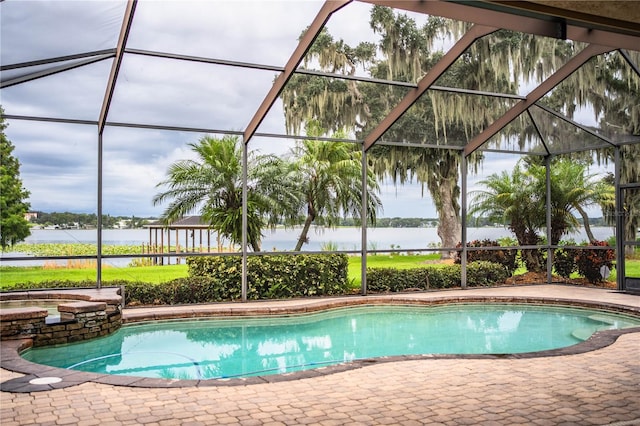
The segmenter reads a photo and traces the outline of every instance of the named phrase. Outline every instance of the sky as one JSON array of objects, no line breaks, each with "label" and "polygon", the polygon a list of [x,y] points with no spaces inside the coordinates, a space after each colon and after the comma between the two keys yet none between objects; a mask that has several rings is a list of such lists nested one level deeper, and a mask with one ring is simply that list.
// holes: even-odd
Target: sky
[{"label": "sky", "polygon": [[[163,1],[139,1],[127,48],[156,51],[283,67],[296,46],[299,35],[312,22],[323,1],[268,0]],[[277,72],[155,58],[127,53],[123,62],[108,117],[108,122],[149,124],[238,131],[243,131],[271,86]],[[21,178],[30,195],[31,210],[46,211],[96,212],[98,180],[98,138],[96,125],[63,124],[9,119],[6,134],[15,146],[14,154],[21,163]],[[115,47],[122,20],[124,1],[38,1],[7,0],[0,3],[0,62],[4,65],[101,50]],[[107,126],[103,136],[102,162],[103,166],[102,196],[104,213],[119,216],[158,216],[165,206],[153,206],[151,200],[171,163],[192,156],[188,144],[196,142],[204,133],[154,130]],[[0,101],[7,114],[92,120],[98,119],[112,60],[107,60],[0,90]],[[398,187],[386,181],[381,184],[382,217],[436,217],[435,207],[426,192],[416,183]],[[369,5],[355,2],[337,12],[327,24],[331,34],[353,46],[362,41],[376,42],[378,38],[369,27]],[[511,154],[490,154],[478,174],[469,174],[469,189],[478,188],[478,181],[492,173],[511,169],[519,157]],[[259,133],[285,133],[282,103],[278,99],[258,129]],[[292,145],[292,140],[254,137],[248,147],[264,153],[284,154]],[[4,71],[2,80],[17,77],[20,71]],[[423,17],[410,14],[420,22]]]}]

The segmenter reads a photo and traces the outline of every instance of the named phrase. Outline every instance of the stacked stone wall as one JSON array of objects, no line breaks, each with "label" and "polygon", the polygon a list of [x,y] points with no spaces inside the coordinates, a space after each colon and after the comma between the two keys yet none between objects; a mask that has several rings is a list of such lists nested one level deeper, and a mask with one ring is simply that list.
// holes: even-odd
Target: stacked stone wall
[{"label": "stacked stone wall", "polygon": [[61,320],[48,322],[46,309],[34,307],[28,308],[5,309],[0,312],[0,327],[2,340],[20,339],[29,338],[33,340],[33,346],[42,346],[67,343],[85,340],[108,335],[119,329],[122,323],[121,309],[107,311],[107,304],[103,302],[71,302],[58,305]]},{"label": "stacked stone wall", "polygon": [[48,314],[46,309],[34,307],[20,308],[5,309],[0,312],[0,335],[2,340],[32,338],[41,333],[45,325],[45,320]]}]

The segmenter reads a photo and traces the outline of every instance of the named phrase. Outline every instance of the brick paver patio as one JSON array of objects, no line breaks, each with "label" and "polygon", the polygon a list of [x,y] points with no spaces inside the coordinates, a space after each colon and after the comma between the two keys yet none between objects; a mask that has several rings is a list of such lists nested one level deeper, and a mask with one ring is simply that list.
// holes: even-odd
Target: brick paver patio
[{"label": "brick paver patio", "polygon": [[[214,424],[271,425],[314,424],[320,425],[427,424],[461,425],[465,424],[588,425],[597,424],[640,425],[640,331],[620,335],[614,343],[603,348],[579,354],[532,358],[478,359],[431,359],[378,363],[347,371],[296,380],[233,386],[209,386],[170,388],[137,388],[88,382],[75,386],[41,392],[24,393],[0,392],[0,417],[2,426],[31,424],[46,425],[109,425],[132,424],[167,425],[210,425]],[[561,286],[537,286],[535,287],[469,290],[463,294],[536,295],[559,299],[576,298],[640,307],[640,297],[595,289],[579,289]],[[0,382],[21,377],[19,373],[1,370]],[[417,297],[439,297],[444,292],[415,295]]]}]

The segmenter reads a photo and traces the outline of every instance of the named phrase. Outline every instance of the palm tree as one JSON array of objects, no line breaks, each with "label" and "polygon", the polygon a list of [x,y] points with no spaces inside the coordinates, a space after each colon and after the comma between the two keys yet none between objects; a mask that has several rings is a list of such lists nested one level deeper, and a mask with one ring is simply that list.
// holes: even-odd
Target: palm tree
[{"label": "palm tree", "polygon": [[[484,216],[492,221],[507,224],[509,228],[515,235],[520,245],[537,245],[541,240],[537,232],[545,224],[544,201],[544,192],[539,194],[533,189],[535,183],[530,175],[517,163],[511,175],[506,171],[492,174],[486,179],[479,182],[487,189],[471,192],[473,199],[470,205],[469,213],[475,217]],[[539,272],[543,270],[542,258],[537,249],[526,249],[521,252],[528,271]]]},{"label": "palm tree", "polygon": [[[169,167],[166,179],[156,186],[169,188],[155,195],[153,199],[154,206],[170,200],[160,219],[167,224],[198,210],[204,219],[218,234],[236,244],[242,244],[242,147],[237,136],[226,136],[221,139],[204,135],[196,144],[189,144],[197,159],[179,160]],[[267,226],[275,226],[280,218],[289,217],[294,213],[299,202],[298,198],[284,162],[276,157],[258,154],[251,152],[248,157],[247,228],[248,243],[253,251],[259,251],[262,235],[262,229]]]},{"label": "palm tree", "polygon": [[[640,229],[640,188],[628,187],[622,191],[624,221],[623,230],[624,240],[629,241],[635,241]],[[621,146],[621,156],[622,160],[621,175],[621,184],[640,183],[640,144]],[[603,207],[604,216],[609,224],[614,225],[616,216],[615,213],[615,206],[610,204]],[[628,244],[625,248],[625,254],[630,255],[634,254],[634,247]],[[614,174],[610,174],[606,179],[609,184],[613,187],[615,180]]]},{"label": "palm tree", "polygon": [[[640,79],[637,73],[637,66],[640,62],[640,52],[629,50],[624,52],[629,59],[624,58],[621,51],[611,52],[594,58],[576,72],[575,78],[569,78],[552,93],[547,100],[548,104],[556,110],[565,111],[570,119],[577,108],[587,106],[593,109],[594,116],[599,117],[599,121],[596,127],[599,133],[614,141],[630,140],[631,144],[621,146],[620,180],[621,184],[631,184],[640,182],[640,144],[634,136],[640,134]],[[640,191],[636,188],[629,188],[624,191],[624,240],[634,241],[640,226]],[[614,149],[596,151],[596,157],[599,162],[614,162]],[[614,207],[610,204],[602,206],[608,223],[614,225],[616,216]],[[633,254],[633,246],[625,246],[626,254]],[[609,183],[613,186],[614,180],[612,175]],[[631,66],[629,61],[635,63],[635,67]]]},{"label": "palm tree", "polygon": [[[546,228],[546,167],[529,156],[518,163],[511,174],[505,171],[499,174],[493,174],[481,182],[487,189],[473,192],[470,213],[475,216],[484,215],[494,221],[505,223],[516,236],[520,245],[537,245],[541,239],[538,233]],[[566,159],[556,159],[550,166],[551,217],[550,242],[553,246],[558,244],[562,236],[575,230],[580,226],[574,212],[582,217],[590,240],[594,241],[585,208],[591,206],[612,205],[614,198],[614,188],[603,180],[595,180],[596,176],[587,174],[587,168],[585,164],[570,161]],[[523,250],[524,261],[529,271],[540,272],[543,267],[542,258],[538,250]]]},{"label": "palm tree", "polygon": [[[302,197],[301,212],[305,217],[303,228],[296,244],[295,251],[300,251],[304,243],[308,242],[308,233],[312,224],[330,227],[338,225],[340,218],[349,216],[360,218],[362,205],[362,153],[358,145],[344,142],[325,142],[310,140],[298,141],[291,152],[294,173]],[[377,211],[381,206],[381,202],[377,194],[379,186],[372,172],[369,172],[367,178],[367,208],[369,222],[375,223]],[[319,137],[323,132],[315,121],[307,124],[307,135]],[[339,133],[333,136],[339,138],[343,136]]]},{"label": "palm tree", "polygon": [[[431,91],[422,96],[382,137],[395,145],[376,146],[369,151],[378,177],[390,177],[395,184],[415,180],[425,187],[433,199],[439,216],[438,232],[444,247],[454,247],[460,240],[461,235],[459,174],[461,155],[457,148],[508,108],[510,101]],[[374,6],[371,11],[371,28],[381,36],[378,46],[367,42],[352,47],[323,30],[305,57],[305,66],[314,61],[325,71],[354,75],[359,66],[365,68],[373,78],[417,83],[443,55],[438,49],[438,40],[463,32],[469,25],[431,16],[423,27],[406,15],[398,14],[388,7]],[[327,129],[347,128],[359,138],[366,137],[407,92],[404,88],[372,83],[295,74],[282,92],[287,130],[295,134],[307,120],[316,119]],[[557,57],[569,53],[555,47],[558,41],[505,31],[500,31],[479,40],[437,80],[437,85],[510,93],[517,93],[516,81],[545,77]],[[398,146],[398,142],[422,143],[443,148],[421,148]],[[471,165],[482,160],[481,154],[469,158]],[[513,135],[523,133],[511,125],[510,130]],[[450,257],[452,253],[443,253],[443,257]]]},{"label": "palm tree", "polygon": [[[589,241],[596,241],[591,230],[587,213],[585,208],[592,206],[606,207],[614,205],[615,197],[614,188],[603,179],[598,180],[596,175],[587,173],[587,164],[566,159],[558,159],[552,162],[550,169],[551,195],[551,244],[558,244],[562,236],[575,230],[581,226],[574,213],[578,214],[582,219]],[[546,194],[546,166],[531,162],[528,167],[528,171],[532,176],[536,186],[535,191],[542,194]]]},{"label": "palm tree", "polygon": [[[597,82],[607,90],[601,93],[598,87],[595,91],[592,87],[587,93],[593,98],[592,102],[599,110],[604,111],[601,115],[600,126],[609,136],[615,140],[628,138],[632,135],[640,135],[640,78],[634,70],[618,55],[607,55],[602,59],[606,61],[606,66],[600,66],[596,69],[601,75]],[[635,241],[640,227],[640,188],[627,188],[622,193],[623,197],[624,221],[623,230],[624,240]],[[640,183],[640,142],[635,144],[625,145],[620,148],[621,160],[620,180],[621,184],[635,184]],[[627,54],[636,65],[640,63],[640,52],[627,50]],[[626,254],[630,255],[634,253],[634,246],[626,245],[625,250]],[[612,224],[616,222],[612,207],[608,217]],[[614,155],[613,151],[609,149],[610,161]]]}]

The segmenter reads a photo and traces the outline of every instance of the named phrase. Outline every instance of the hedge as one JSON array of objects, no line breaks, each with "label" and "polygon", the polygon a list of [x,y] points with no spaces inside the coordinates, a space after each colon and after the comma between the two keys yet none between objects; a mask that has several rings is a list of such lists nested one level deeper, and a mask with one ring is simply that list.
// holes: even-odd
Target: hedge
[{"label": "hedge", "polygon": [[[248,299],[273,298],[271,299],[311,296],[343,295],[349,292],[347,277],[348,257],[343,254],[310,254],[293,256],[281,255],[248,257],[248,264]],[[166,305],[196,303],[208,303],[241,299],[241,258],[237,256],[188,257],[189,277],[179,278],[160,284],[119,280],[102,282],[103,287],[125,287],[125,305]],[[428,267],[409,269],[373,268],[367,269],[367,280],[369,291],[396,292],[414,288],[424,290],[456,287],[460,285],[461,275],[461,265],[450,265],[443,267]],[[503,281],[508,277],[504,268],[498,264],[481,261],[469,263],[467,267],[467,285],[472,286],[484,286]],[[53,288],[95,288],[95,280],[80,281],[50,281],[35,283],[23,283],[9,290]]]},{"label": "hedge", "polygon": [[[467,243],[467,247],[475,249],[467,251],[467,262],[469,263],[479,261],[484,261],[502,264],[505,269],[506,268],[508,273],[511,274],[517,269],[518,265],[517,257],[518,251],[517,249],[500,249],[501,246],[499,242],[495,240],[483,239],[485,240],[475,240]],[[457,251],[455,258],[455,264],[461,264],[461,252]],[[461,248],[462,244],[458,243],[457,248]],[[484,247],[495,248],[483,250]]]},{"label": "hedge", "polygon": [[[606,281],[601,272],[601,268],[606,266],[610,270],[614,268],[615,252],[613,247],[606,249],[578,248],[559,248],[554,251],[553,266],[557,274],[565,278],[569,278],[572,273],[576,272],[581,276],[585,277],[590,283],[600,283]],[[589,243],[590,246],[603,247],[610,247],[609,242],[596,240]]]},{"label": "hedge", "polygon": [[[425,290],[430,289],[441,289],[457,287],[461,285],[461,265],[454,264],[443,267],[429,267],[405,269],[385,268],[368,268],[367,273],[367,287],[370,291],[387,292],[395,292],[413,289]],[[503,265],[497,263],[482,261],[467,263],[467,285],[471,287],[486,286],[505,281],[509,276]]]},{"label": "hedge", "polygon": [[[610,270],[614,267],[613,262],[615,259],[615,252],[613,248],[601,250],[599,249],[594,249],[585,248],[575,250],[575,260],[578,273],[586,278],[591,283],[600,283],[606,280],[601,274],[601,268],[606,267]],[[590,246],[609,247],[608,241],[599,241],[595,240],[590,242]]]},{"label": "hedge", "polygon": [[571,274],[577,270],[577,267],[575,259],[576,255],[576,250],[569,248],[558,248],[554,250],[553,259],[553,267],[556,273],[562,277],[566,279],[570,278]]},{"label": "hedge", "polygon": [[[308,296],[319,296],[343,294],[348,290],[347,276],[348,264],[348,257],[344,254],[304,254],[295,256],[287,255],[251,256],[247,258],[247,280],[248,286],[247,299],[272,299]],[[240,290],[242,266],[240,256],[209,256],[186,258],[190,277],[208,277],[220,287],[228,290],[231,294],[232,301],[240,296],[235,292]]]}]

